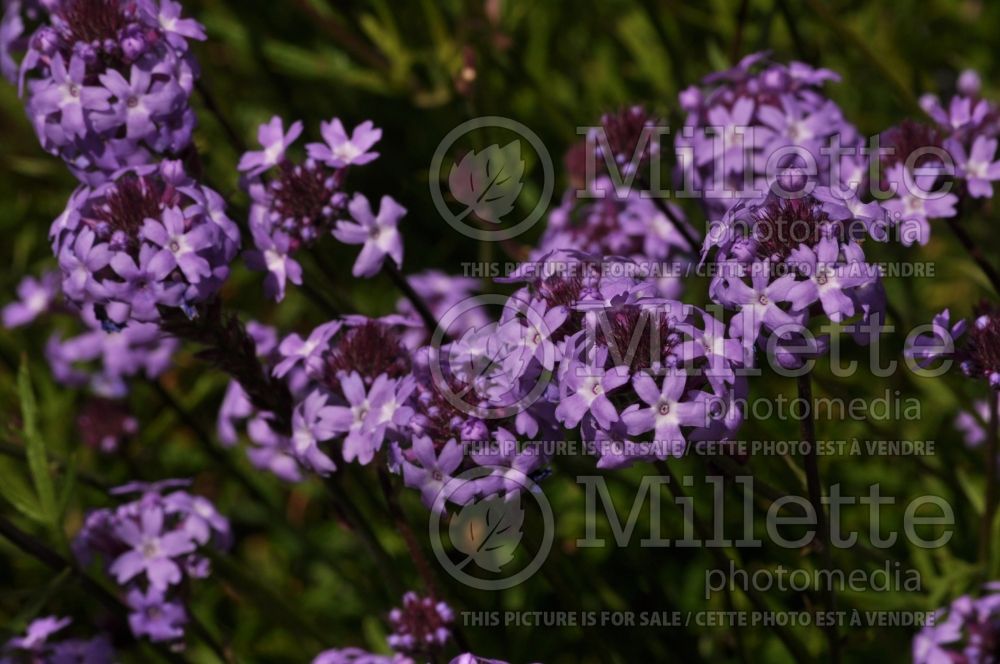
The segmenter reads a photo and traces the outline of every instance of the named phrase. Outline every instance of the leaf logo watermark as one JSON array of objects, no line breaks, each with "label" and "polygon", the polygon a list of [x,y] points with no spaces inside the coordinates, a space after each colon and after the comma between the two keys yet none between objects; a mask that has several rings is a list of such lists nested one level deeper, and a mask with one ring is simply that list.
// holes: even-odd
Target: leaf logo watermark
[{"label": "leaf logo watermark", "polygon": [[[524,582],[540,569],[552,547],[555,529],[552,509],[545,495],[530,477],[511,467],[491,466],[476,466],[447,481],[438,494],[431,509],[429,525],[429,539],[436,558],[443,568],[455,579],[468,586],[483,590],[505,590]],[[528,551],[523,541],[528,506],[534,518],[541,517],[541,542],[528,563],[520,564],[527,556],[517,554]],[[488,480],[501,475],[509,489],[502,494],[495,493],[470,500],[465,499],[474,493],[480,480]],[[449,499],[453,497],[463,497],[456,503],[464,503],[457,513]],[[447,521],[447,538],[440,526]]]},{"label": "leaf logo watermark", "polygon": [[[500,116],[485,116],[466,121],[453,129],[442,139],[432,157],[428,177],[431,197],[439,213],[447,223],[464,235],[480,241],[504,241],[524,233],[540,220],[547,210],[553,194],[555,178],[551,155],[536,133],[520,122]],[[525,218],[512,220],[519,199],[526,190],[526,180],[537,184],[539,165],[541,169],[541,189],[531,188],[531,194],[538,192],[537,200]],[[475,141],[468,136],[488,128],[492,137],[498,132],[513,135],[513,139],[494,142],[484,149],[477,150],[468,145],[462,150],[460,141],[481,145],[485,143],[481,136]],[[445,169],[445,160],[455,153],[463,155]],[[448,201],[442,187],[447,182]]]},{"label": "leaf logo watermark", "polygon": [[453,546],[468,556],[456,566],[460,570],[473,560],[481,569],[500,574],[502,568],[512,560],[523,535],[524,510],[521,505],[520,493],[506,498],[496,497],[473,502],[464,506],[448,527]]},{"label": "leaf logo watermark", "polygon": [[494,144],[479,152],[472,150],[458,163],[453,166],[449,175],[449,189],[454,199],[467,207],[456,216],[460,221],[472,212],[481,220],[494,224],[500,224],[503,217],[512,211],[518,196],[522,190],[525,163],[521,156],[521,145],[518,139],[501,148],[499,144]]}]

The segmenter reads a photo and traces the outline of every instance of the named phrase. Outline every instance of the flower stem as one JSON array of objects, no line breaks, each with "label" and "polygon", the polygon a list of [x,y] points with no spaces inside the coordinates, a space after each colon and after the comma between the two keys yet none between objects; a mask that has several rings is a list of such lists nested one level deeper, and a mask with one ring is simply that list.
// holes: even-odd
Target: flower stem
[{"label": "flower stem", "polygon": [[[677,505],[685,519],[689,518],[688,511],[683,509],[679,500],[685,499],[686,495],[679,480],[673,472],[668,463],[661,461],[656,461],[655,466],[660,473],[669,479],[665,484],[672,498],[672,502]],[[790,653],[794,661],[803,664],[813,659],[787,628],[776,624],[773,628],[774,633]],[[767,612],[769,608],[761,595],[751,587],[739,587],[758,611]],[[739,567],[736,561],[723,550],[716,547],[708,547],[718,564],[724,568]],[[699,537],[705,540],[712,539],[711,529],[702,521],[692,509],[690,519]]]},{"label": "flower stem", "polygon": [[431,567],[414,534],[399,503],[397,489],[393,484],[388,472],[383,463],[378,462],[378,474],[380,487],[387,504],[390,515],[401,535],[413,560],[415,567],[430,595],[437,599],[442,599],[440,586],[437,581]]},{"label": "flower stem", "polygon": [[[829,529],[822,497],[818,459],[815,425],[812,415],[813,400],[810,375],[806,373],[798,377],[798,397],[810,406],[807,415],[801,419],[801,441],[808,443],[808,450],[804,458],[804,463],[809,499],[816,513],[817,534],[825,568],[832,573],[834,569],[831,547],[829,541]],[[835,620],[830,620],[825,631],[829,646],[830,663],[836,664],[841,661],[839,636]],[[834,614],[837,609],[836,595],[832,585],[822,589],[825,599],[826,609]]]},{"label": "flower stem", "polygon": [[990,400],[990,410],[988,426],[988,441],[985,447],[986,483],[985,503],[981,526],[979,546],[979,558],[982,564],[989,568],[991,560],[991,547],[993,536],[993,524],[996,514],[998,499],[998,461],[1000,461],[1000,451],[998,439],[1000,435],[1000,421],[998,397],[996,393],[991,392],[989,396]]},{"label": "flower stem", "polygon": [[400,598],[405,591],[404,585],[400,579],[395,563],[380,542],[371,526],[370,522],[358,509],[340,483],[340,478],[335,474],[327,478],[324,483],[334,499],[335,504],[350,528],[361,540],[372,556],[384,579],[389,587],[394,600]]},{"label": "flower stem", "polygon": [[278,432],[287,435],[291,432],[292,398],[287,386],[283,381],[274,379],[261,363],[256,354],[256,344],[236,316],[223,311],[220,301],[215,299],[199,307],[195,315],[190,318],[180,312],[172,311],[165,313],[161,326],[165,331],[178,337],[204,345],[205,349],[198,353],[199,358],[215,364],[239,383],[254,406],[258,409],[272,414],[271,425]]}]

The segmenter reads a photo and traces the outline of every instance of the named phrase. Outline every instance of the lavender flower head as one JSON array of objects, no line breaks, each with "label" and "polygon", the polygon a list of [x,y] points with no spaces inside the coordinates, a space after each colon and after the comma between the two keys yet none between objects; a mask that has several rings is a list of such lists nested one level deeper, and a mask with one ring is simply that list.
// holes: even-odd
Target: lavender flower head
[{"label": "lavender flower head", "polygon": [[61,157],[78,178],[92,185],[100,184],[120,168],[150,163],[161,157],[178,156],[189,147],[196,119],[189,103],[198,68],[188,49],[188,40],[206,38],[201,24],[180,17],[180,4],[171,0],[64,0],[52,4],[50,18],[34,31],[20,68],[21,87],[28,114],[44,150]]},{"label": "lavender flower head", "polygon": [[189,580],[204,578],[209,575],[209,561],[198,552],[204,547],[228,548],[231,536],[228,520],[219,514],[210,501],[180,489],[188,482],[173,480],[154,484],[133,483],[114,490],[115,495],[139,494],[139,498],[118,507],[97,510],[88,514],[83,527],[73,541],[73,551],[84,566],[95,558],[101,558],[110,574],[126,593],[131,610],[130,624],[136,637],[146,636],[155,641],[180,642],[187,619],[180,591],[181,584]]},{"label": "lavender flower head", "polygon": [[114,660],[115,653],[108,635],[101,635],[88,639],[67,639],[59,641],[53,640],[53,636],[71,625],[71,619],[49,616],[36,619],[29,624],[24,635],[12,638],[0,648],[0,664],[32,664],[42,662],[92,664],[103,664]]},{"label": "lavender flower head", "polygon": [[978,598],[967,595],[956,599],[948,607],[938,611],[932,624],[926,625],[913,640],[913,664],[996,664],[1000,658],[1000,582],[993,582],[985,585],[983,594]]},{"label": "lavender flower head", "polygon": [[389,646],[398,652],[414,656],[431,656],[442,649],[452,637],[449,626],[454,620],[454,614],[448,605],[431,597],[421,597],[413,592],[407,592],[402,599],[402,607],[393,609],[388,616],[393,629],[387,640]]},{"label": "lavender flower head", "polygon": [[[860,139],[855,128],[845,120],[839,108],[822,94],[821,88],[827,82],[840,80],[835,73],[796,62],[787,65],[770,62],[765,52],[746,56],[735,68],[705,77],[701,86],[688,88],[680,94],[680,103],[687,116],[684,130],[675,142],[681,169],[692,178],[695,189],[703,194],[703,204],[712,220],[718,219],[737,199],[747,197],[744,182],[751,185],[750,198],[769,192],[777,184],[787,190],[802,191],[799,175],[815,163],[816,169],[813,184],[832,185],[831,161],[820,149],[833,145],[856,147]],[[796,183],[789,187],[788,178]]]},{"label": "lavender flower head", "polygon": [[[287,282],[299,285],[302,279],[301,265],[291,256],[304,247],[309,247],[326,235],[341,232],[334,229],[349,213],[362,225],[375,221],[366,200],[358,195],[352,202],[343,187],[350,166],[369,163],[379,155],[370,149],[381,137],[381,130],[374,128],[370,121],[363,122],[349,135],[338,118],[321,124],[321,133],[325,142],[307,144],[308,158],[300,163],[293,162],[287,155],[288,150],[302,133],[302,122],[294,122],[286,132],[282,118],[275,117],[259,127],[258,137],[262,150],[248,152],[242,156],[238,167],[245,175],[244,184],[252,200],[249,223],[255,247],[247,252],[246,259],[251,269],[267,272],[265,287],[267,295],[279,301],[283,299]],[[380,226],[376,225],[365,232],[364,242]],[[389,238],[387,234],[376,246],[383,247]]]},{"label": "lavender flower head", "polygon": [[1000,390],[1000,308],[984,300],[974,308],[972,321],[960,320],[952,325],[949,311],[945,310],[935,317],[928,332],[920,335],[911,340],[904,352],[923,368],[939,359],[954,360],[965,375],[971,378],[982,380],[993,390]]},{"label": "lavender flower head", "polygon": [[181,309],[189,313],[194,306],[213,297],[229,273],[229,264],[239,249],[238,227],[225,215],[223,201],[217,193],[186,176],[179,162],[164,162],[160,165],[124,169],[103,185],[82,188],[73,195],[65,212],[53,224],[49,234],[63,274],[62,291],[69,301],[80,306],[94,306],[101,321],[114,328],[131,321],[158,322],[164,310]]}]

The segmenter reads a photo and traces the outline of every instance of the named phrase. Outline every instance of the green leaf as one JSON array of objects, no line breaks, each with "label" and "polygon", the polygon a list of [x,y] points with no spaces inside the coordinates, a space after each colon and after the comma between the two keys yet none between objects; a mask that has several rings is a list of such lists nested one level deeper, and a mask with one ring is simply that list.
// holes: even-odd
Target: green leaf
[{"label": "green leaf", "polygon": [[46,523],[46,517],[31,487],[20,474],[20,467],[5,458],[0,460],[0,475],[3,479],[0,483],[0,495],[27,519],[40,523]]},{"label": "green leaf", "polygon": [[22,359],[18,375],[18,388],[21,404],[23,428],[27,459],[35,489],[46,523],[58,531],[59,520],[54,486],[50,473],[45,444],[38,431],[37,408],[26,359]]}]

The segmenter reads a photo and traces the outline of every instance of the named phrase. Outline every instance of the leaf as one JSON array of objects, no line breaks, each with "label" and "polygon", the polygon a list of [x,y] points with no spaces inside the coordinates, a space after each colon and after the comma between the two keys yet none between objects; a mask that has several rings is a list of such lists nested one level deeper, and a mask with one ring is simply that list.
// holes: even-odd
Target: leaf
[{"label": "leaf", "polygon": [[516,548],[522,539],[523,531],[524,510],[521,505],[519,493],[505,497],[497,497],[466,504],[452,521],[448,529],[453,546],[467,556],[458,566],[460,570],[473,560],[481,568],[498,574],[502,567],[513,559]]},{"label": "leaf", "polygon": [[27,361],[23,358],[18,374],[18,388],[21,405],[26,453],[29,468],[41,508],[47,523],[54,529],[58,529],[57,503],[44,442],[38,431],[37,420],[37,406],[32,388]]},{"label": "leaf", "polygon": [[6,459],[0,459],[0,475],[3,479],[0,483],[0,495],[25,517],[39,523],[46,523],[46,517],[32,489],[21,475],[18,468]]},{"label": "leaf", "polygon": [[460,162],[453,166],[449,175],[449,189],[455,200],[467,206],[457,218],[461,219],[471,213],[484,221],[499,225],[503,216],[509,213],[522,189],[525,163],[521,158],[520,141],[515,139],[502,148],[496,143],[479,152],[472,150],[465,155]]}]

